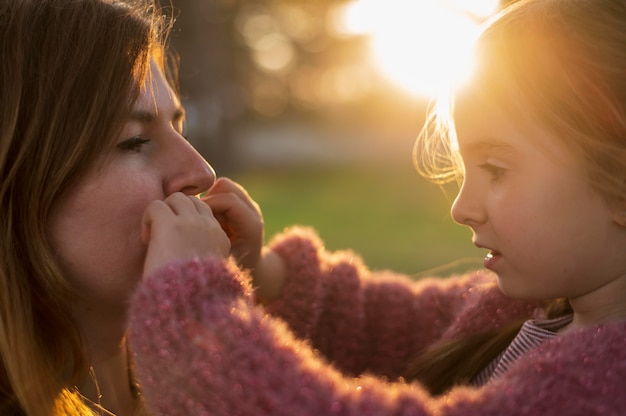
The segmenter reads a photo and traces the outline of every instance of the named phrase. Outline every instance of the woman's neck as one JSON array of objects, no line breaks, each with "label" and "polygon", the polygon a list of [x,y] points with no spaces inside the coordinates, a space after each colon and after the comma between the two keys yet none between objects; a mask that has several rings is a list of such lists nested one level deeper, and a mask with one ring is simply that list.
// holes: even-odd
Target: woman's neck
[{"label": "woman's neck", "polygon": [[87,305],[86,301],[74,303],[72,313],[80,330],[86,357],[90,366],[90,373],[85,375],[84,381],[78,387],[80,393],[95,406],[100,405],[117,416],[128,416],[132,415],[137,402],[137,390],[133,388],[129,366],[129,360],[125,332],[125,313],[122,307],[112,306],[104,302],[92,301]]},{"label": "woman's neck", "polygon": [[108,411],[118,416],[129,416],[133,414],[138,402],[138,397],[137,390],[134,388],[129,368],[128,354],[124,340],[121,344],[119,349],[113,354],[109,351],[106,355],[98,354],[98,351],[92,351],[92,359],[90,373],[83,384],[79,389],[80,393],[95,405],[101,406]]}]

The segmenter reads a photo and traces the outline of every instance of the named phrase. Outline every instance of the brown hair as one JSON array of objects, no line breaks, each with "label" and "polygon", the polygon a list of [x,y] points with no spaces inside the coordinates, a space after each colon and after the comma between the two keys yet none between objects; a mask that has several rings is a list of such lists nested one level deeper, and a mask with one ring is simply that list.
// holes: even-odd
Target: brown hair
[{"label": "brown hair", "polygon": [[151,54],[164,44],[167,26],[153,3],[147,0],[130,2],[107,0],[0,0],[0,176],[0,319],[0,413],[37,415],[84,414],[90,413],[68,389],[85,370],[86,361],[79,334],[66,307],[75,295],[60,270],[48,240],[47,225],[52,207],[98,159],[104,149],[117,135],[147,73]]},{"label": "brown hair", "polygon": [[[626,2],[619,0],[521,0],[508,7],[487,24],[477,43],[478,67],[469,87],[493,100],[521,123],[533,120],[552,130],[574,154],[587,174],[591,186],[613,206],[623,207],[626,200],[626,41]],[[523,323],[517,322],[503,329],[436,346],[417,357],[409,367],[407,378],[421,381],[435,394],[441,394],[454,385],[467,383],[508,345]],[[416,167],[422,175],[440,183],[463,178],[463,167],[455,148],[454,109],[454,94],[444,94],[433,109],[416,142],[414,153]],[[557,317],[571,312],[568,301],[558,300],[550,314]]]}]

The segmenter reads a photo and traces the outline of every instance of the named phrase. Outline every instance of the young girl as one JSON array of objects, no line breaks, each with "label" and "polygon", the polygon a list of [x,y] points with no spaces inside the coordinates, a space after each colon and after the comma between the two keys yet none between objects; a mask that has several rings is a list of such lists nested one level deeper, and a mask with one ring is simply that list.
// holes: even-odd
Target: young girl
[{"label": "young girl", "polygon": [[[523,414],[626,415],[623,381],[626,376],[626,46],[626,3],[622,0],[523,0],[507,9],[487,26],[478,43],[478,65],[474,79],[443,100],[418,141],[417,154],[421,172],[439,181],[459,176],[463,184],[451,211],[456,221],[473,229],[475,245],[486,249],[485,270],[445,279],[425,279],[415,283],[389,272],[371,273],[352,252],[328,253],[312,230],[296,227],[274,238],[269,247],[259,254],[260,213],[244,191],[233,183],[220,179],[203,199],[215,214],[214,218],[195,205],[152,203],[144,218],[144,240],[149,244],[143,279],[129,304],[130,341],[146,403],[158,415],[488,415]],[[202,245],[221,237],[218,221],[237,252],[226,258],[224,249]],[[234,263],[239,258],[248,269]]]}]

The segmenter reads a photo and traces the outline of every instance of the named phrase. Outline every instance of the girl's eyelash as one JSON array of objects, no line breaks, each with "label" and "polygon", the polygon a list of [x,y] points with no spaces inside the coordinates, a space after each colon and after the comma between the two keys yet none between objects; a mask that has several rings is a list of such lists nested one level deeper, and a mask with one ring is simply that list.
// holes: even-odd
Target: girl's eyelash
[{"label": "girl's eyelash", "polygon": [[143,138],[139,136],[134,136],[117,144],[117,148],[121,150],[135,152],[139,152],[142,146],[150,141],[150,139]]},{"label": "girl's eyelash", "polygon": [[490,163],[484,163],[478,166],[480,167],[480,168],[487,172],[495,179],[500,179],[504,174],[506,169],[503,168],[492,164]]}]

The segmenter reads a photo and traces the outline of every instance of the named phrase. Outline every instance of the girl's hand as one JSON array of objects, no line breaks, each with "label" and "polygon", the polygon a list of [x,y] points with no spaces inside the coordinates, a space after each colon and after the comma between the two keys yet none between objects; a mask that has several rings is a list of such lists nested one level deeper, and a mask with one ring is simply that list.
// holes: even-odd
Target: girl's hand
[{"label": "girl's hand", "polygon": [[222,177],[217,180],[202,199],[210,208],[230,241],[230,252],[241,268],[251,269],[253,273],[259,264],[264,237],[264,225],[261,210],[248,194],[243,187],[229,179]]},{"label": "girl's hand", "polygon": [[258,205],[253,201],[244,188],[227,178],[220,178],[202,199],[206,204],[210,206],[216,218],[220,223],[231,243],[231,254],[242,268],[250,269],[256,291],[257,299],[262,302],[268,302],[276,298],[280,293],[286,277],[286,270],[282,259],[276,254],[268,250],[263,250],[264,232],[264,226],[262,214]]},{"label": "girl's hand", "polygon": [[210,254],[223,258],[227,257],[231,248],[229,240],[210,208],[196,197],[177,192],[171,195],[162,201],[154,201],[149,205],[144,214],[142,228],[142,239],[148,246],[143,272],[144,278],[160,267],[173,261],[191,259],[197,257],[202,257]]}]

